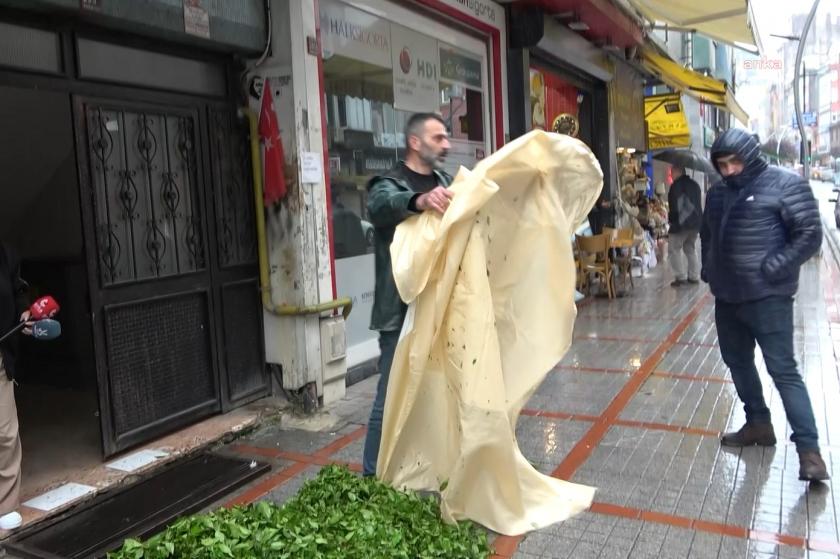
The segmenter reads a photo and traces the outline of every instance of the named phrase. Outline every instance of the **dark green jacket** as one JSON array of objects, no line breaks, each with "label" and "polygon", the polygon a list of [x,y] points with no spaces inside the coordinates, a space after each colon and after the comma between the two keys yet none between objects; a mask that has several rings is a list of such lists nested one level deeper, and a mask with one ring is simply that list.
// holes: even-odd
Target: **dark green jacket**
[{"label": "dark green jacket", "polygon": [[[370,220],[375,229],[375,256],[376,270],[375,295],[370,328],[379,331],[400,331],[408,306],[401,300],[393,278],[390,251],[390,247],[397,225],[409,217],[418,214],[408,208],[412,197],[423,191],[415,189],[404,172],[404,166],[401,162],[384,175],[372,178],[368,185],[367,209]],[[434,171],[440,186],[449,186],[453,178],[443,171]]]}]

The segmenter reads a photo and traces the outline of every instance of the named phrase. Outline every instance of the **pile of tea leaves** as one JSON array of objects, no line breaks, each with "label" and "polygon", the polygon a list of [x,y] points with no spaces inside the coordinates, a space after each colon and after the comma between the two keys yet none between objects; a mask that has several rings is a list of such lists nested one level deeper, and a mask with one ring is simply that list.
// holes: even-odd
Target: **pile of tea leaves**
[{"label": "pile of tea leaves", "polygon": [[317,477],[306,483],[295,497],[282,506],[262,501],[249,505],[181,518],[161,533],[143,542],[132,539],[126,540],[120,549],[108,555],[109,559],[164,559],[169,558],[202,559],[349,559],[432,558],[485,559],[492,554],[485,531],[472,523],[446,524],[440,518],[439,505],[434,498],[396,490],[372,478],[361,478],[344,467],[332,465],[322,469]]}]

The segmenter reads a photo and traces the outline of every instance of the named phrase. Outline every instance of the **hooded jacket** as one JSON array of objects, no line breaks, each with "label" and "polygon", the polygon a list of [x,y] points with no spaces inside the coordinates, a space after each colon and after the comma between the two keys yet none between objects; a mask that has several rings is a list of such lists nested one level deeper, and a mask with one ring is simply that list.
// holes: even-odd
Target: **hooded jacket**
[{"label": "hooded jacket", "polygon": [[[390,248],[397,225],[409,217],[418,214],[410,209],[410,202],[416,195],[422,193],[413,186],[405,171],[405,165],[401,162],[384,175],[373,177],[368,185],[368,193],[367,208],[370,220],[375,229],[375,262],[376,270],[374,303],[371,319],[370,329],[381,331],[400,331],[408,306],[401,300],[393,277]],[[452,181],[452,177],[443,171],[434,170],[438,185],[448,187]]]},{"label": "hooded jacket", "polygon": [[668,195],[670,232],[677,233],[699,232],[702,221],[702,198],[701,189],[697,182],[686,175],[682,175],[672,183]]},{"label": "hooded jacket", "polygon": [[744,163],[743,171],[737,175],[724,178],[713,186],[708,193],[701,231],[702,251],[702,278],[709,283],[713,296],[732,304],[759,300],[774,296],[792,296],[797,292],[800,266],[818,251],[822,242],[822,229],[818,205],[808,182],[792,172],[770,165],[761,157],[758,142],[747,131],[730,128],[713,143],[711,154],[713,162],[717,168],[716,159],[729,154],[736,154]]}]

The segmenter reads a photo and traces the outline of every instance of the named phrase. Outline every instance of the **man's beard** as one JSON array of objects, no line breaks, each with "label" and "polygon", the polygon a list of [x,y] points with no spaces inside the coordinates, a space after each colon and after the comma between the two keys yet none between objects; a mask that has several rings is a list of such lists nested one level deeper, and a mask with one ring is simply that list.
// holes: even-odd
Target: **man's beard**
[{"label": "man's beard", "polygon": [[439,170],[443,167],[445,158],[448,154],[448,150],[444,150],[438,155],[433,152],[433,150],[427,147],[423,146],[419,153],[420,159],[434,169]]}]

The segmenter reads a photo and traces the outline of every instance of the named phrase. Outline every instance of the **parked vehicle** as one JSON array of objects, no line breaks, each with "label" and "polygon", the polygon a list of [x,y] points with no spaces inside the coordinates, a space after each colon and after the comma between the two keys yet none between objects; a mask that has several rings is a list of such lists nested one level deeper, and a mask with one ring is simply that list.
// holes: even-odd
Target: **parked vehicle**
[{"label": "parked vehicle", "polygon": [[840,199],[836,199],[835,201],[834,216],[835,220],[835,224],[838,229],[840,229]]},{"label": "parked vehicle", "polygon": [[826,182],[833,182],[834,180],[835,171],[830,167],[821,167],[819,174],[819,180]]},{"label": "parked vehicle", "polygon": [[833,181],[836,188],[840,188],[840,157],[837,157],[833,163],[834,172],[833,177]]}]

